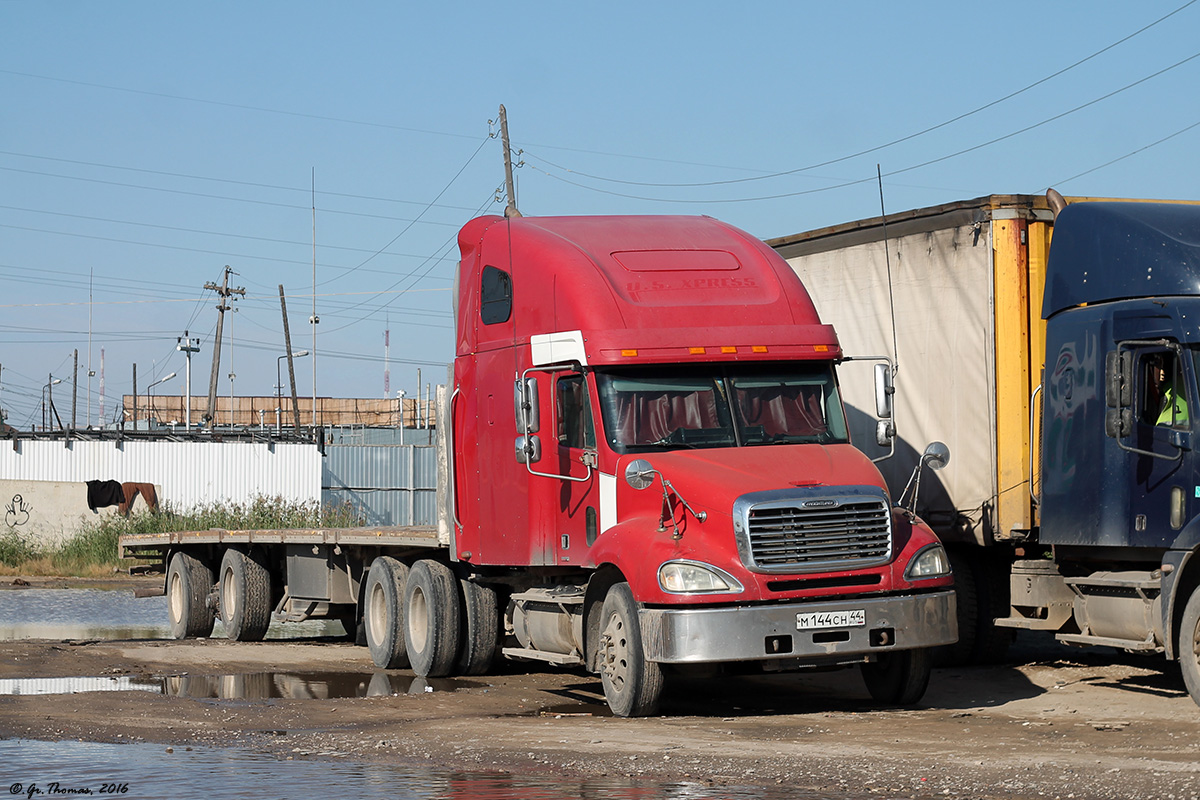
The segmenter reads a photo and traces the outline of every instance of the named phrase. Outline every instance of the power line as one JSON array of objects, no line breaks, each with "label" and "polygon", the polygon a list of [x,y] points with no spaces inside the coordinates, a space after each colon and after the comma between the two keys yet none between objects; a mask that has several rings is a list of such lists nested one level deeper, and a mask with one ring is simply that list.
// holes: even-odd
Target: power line
[{"label": "power line", "polygon": [[456,138],[475,138],[469,135],[402,126],[385,123],[367,121],[242,104],[172,94],[48,76],[11,70],[0,69],[0,73],[21,77],[120,92],[250,111],[330,122]]},{"label": "power line", "polygon": [[[147,191],[160,192],[207,199],[244,203],[291,210],[310,210],[307,206],[244,198],[209,194],[184,190],[125,183],[95,178],[90,178],[9,167],[0,166],[0,170],[22,174],[56,178]],[[363,212],[354,212],[327,208],[326,213],[373,219],[383,219],[396,222],[396,217],[388,215],[370,214]],[[429,221],[424,223],[429,225],[450,226],[456,224]]]},{"label": "power line", "polygon": [[[27,213],[61,217],[101,223],[132,226],[178,233],[186,233],[246,240],[274,244],[309,247],[312,243],[293,240],[288,240],[266,237],[163,225],[53,211],[1,205],[0,209]],[[368,248],[322,244],[322,248],[358,253],[379,253]],[[424,258],[420,255],[393,253],[388,255],[416,258]],[[458,225],[455,223],[430,223],[441,225]],[[393,218],[385,218],[394,221],[404,221]]]},{"label": "power line", "polygon": [[[896,170],[884,173],[882,177],[888,177],[913,171],[975,151],[1023,134],[1092,106],[1184,65],[1200,57],[1200,51],[1169,66],[1085,103],[1032,124],[973,146]],[[876,181],[876,176],[847,181],[833,185],[800,191],[750,197],[718,199],[679,199],[641,196],[616,192],[586,185],[557,176],[531,165],[533,169],[551,178],[577,187],[603,194],[636,200],[682,204],[711,204],[752,202],[787,198],[814,194]]]},{"label": "power line", "polygon": [[1193,5],[1200,0],[1190,0],[1183,5],[1128,35],[1053,73],[995,100],[939,123],[880,145],[874,146],[851,154],[788,170],[744,178],[688,183],[662,183],[625,180],[594,175],[570,169],[533,154],[525,149],[523,155],[545,163],[557,169],[594,180],[626,185],[665,188],[691,188],[717,186],[744,183],[788,176],[840,163],[883,150],[914,139],[948,126],[1007,101],[1060,76],[1094,59],[1143,33]]},{"label": "power line", "polygon": [[[415,225],[421,218],[451,187],[474,160],[483,148],[492,137],[490,135],[482,140],[479,145],[467,160],[428,205],[402,230],[398,233],[386,244],[382,248],[378,249],[356,266],[345,270],[341,274],[320,282],[325,283],[340,279],[364,266],[397,241]],[[456,224],[456,229],[460,226]]]},{"label": "power line", "polygon": [[1200,120],[1151,143],[1097,166],[1051,184],[1053,186],[1059,186],[1117,163],[1154,147],[1200,126]]},{"label": "power line", "polygon": [[[114,243],[156,248],[207,255],[214,255],[229,259],[248,259],[286,264],[294,264],[308,265],[312,262],[268,256],[245,254],[235,254],[225,250],[216,250],[108,237],[25,226],[12,225],[0,223],[0,228],[4,228],[52,235],[96,240]],[[387,255],[400,258],[423,258],[417,255],[394,254]]]},{"label": "power line", "polygon": [[[0,155],[41,160],[76,165],[176,178],[214,182],[240,186],[309,194],[310,188],[278,185],[232,179],[123,166],[7,151],[0,151]],[[380,202],[426,206],[424,202],[349,193],[322,191],[317,194],[322,197],[333,197]],[[446,205],[437,205],[434,207],[457,211],[470,211],[469,207]]]}]

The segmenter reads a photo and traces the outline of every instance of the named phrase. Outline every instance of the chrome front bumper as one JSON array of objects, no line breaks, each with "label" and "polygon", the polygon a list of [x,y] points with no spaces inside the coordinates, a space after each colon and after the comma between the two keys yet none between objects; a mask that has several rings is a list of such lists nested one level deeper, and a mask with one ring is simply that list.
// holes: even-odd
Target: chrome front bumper
[{"label": "chrome front bumper", "polygon": [[[695,663],[869,655],[873,653],[950,644],[958,640],[954,592],[949,590],[927,594],[723,608],[641,608],[639,617],[646,660],[663,663]],[[797,630],[798,614],[864,610],[865,625],[814,630]]]}]

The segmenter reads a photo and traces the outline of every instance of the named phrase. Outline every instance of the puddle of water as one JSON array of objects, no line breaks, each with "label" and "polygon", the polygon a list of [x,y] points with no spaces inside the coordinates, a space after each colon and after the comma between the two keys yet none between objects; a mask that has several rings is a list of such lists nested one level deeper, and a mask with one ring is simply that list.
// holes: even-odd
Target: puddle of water
[{"label": "puddle of water", "polygon": [[312,759],[283,760],[273,756],[232,749],[174,746],[169,754],[165,745],[5,739],[0,740],[0,760],[5,766],[4,790],[12,796],[32,797],[67,793],[111,794],[125,798],[173,798],[177,800],[263,800],[308,800],[315,797],[341,796],[377,800],[635,800],[834,800],[831,795],[768,787],[707,786],[699,783],[653,782],[609,777],[569,781],[556,776],[530,777],[508,774],[464,774],[433,769],[353,762],[328,752]]},{"label": "puddle of water", "polygon": [[0,696],[58,694],[106,691],[146,691],[187,698],[246,699],[336,699],[454,691],[479,684],[461,679],[427,679],[377,670],[373,673],[291,673],[269,672],[220,675],[176,675],[163,677],[131,676],[0,679]]},{"label": "puddle of water", "polygon": [[[130,590],[76,589],[14,589],[0,591],[0,640],[25,639],[155,639],[170,638],[166,597],[135,598]],[[341,636],[344,632],[340,623],[332,620],[310,620],[302,623],[272,623],[265,638],[274,640],[334,636]],[[224,628],[218,620],[212,638],[224,638]]]}]

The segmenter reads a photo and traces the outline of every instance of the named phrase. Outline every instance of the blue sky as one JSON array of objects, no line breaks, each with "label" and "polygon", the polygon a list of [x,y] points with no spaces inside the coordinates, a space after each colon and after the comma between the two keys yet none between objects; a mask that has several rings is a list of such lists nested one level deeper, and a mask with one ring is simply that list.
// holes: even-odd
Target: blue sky
[{"label": "blue sky", "polygon": [[[202,288],[230,266],[245,293],[226,317],[218,393],[254,394],[273,395],[277,357],[284,352],[277,286],[285,284],[294,349],[312,349],[314,193],[316,210],[317,394],[382,398],[387,369],[391,394],[437,380],[453,349],[450,297],[456,228],[477,213],[498,213],[503,174],[499,138],[488,138],[500,103],[507,107],[513,146],[524,151],[517,175],[517,202],[525,214],[680,213],[714,215],[766,239],[878,214],[877,163],[890,212],[998,193],[1038,193],[1053,185],[1065,194],[1197,199],[1200,131],[1200,2],[1009,4],[948,3],[397,3],[107,3],[0,1],[0,405],[18,428],[40,424],[42,389],[53,375],[56,407],[69,410],[73,349],[80,352],[78,425],[98,421],[101,347],[108,421],[137,368],[139,388],[176,371],[155,394],[183,394],[184,361],[175,344],[185,329],[202,341],[193,365],[192,394],[206,394],[217,315],[215,294]],[[312,356],[296,361],[299,392],[313,393]]]}]

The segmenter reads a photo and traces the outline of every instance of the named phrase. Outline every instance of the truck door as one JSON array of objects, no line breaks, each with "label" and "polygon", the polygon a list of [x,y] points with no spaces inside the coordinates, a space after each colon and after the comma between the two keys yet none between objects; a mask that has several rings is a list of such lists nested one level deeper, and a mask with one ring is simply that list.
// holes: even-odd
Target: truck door
[{"label": "truck door", "polygon": [[1130,545],[1145,547],[1168,546],[1187,519],[1188,507],[1196,491],[1192,477],[1192,453],[1190,443],[1196,399],[1192,390],[1192,367],[1186,351],[1178,348],[1146,347],[1134,350],[1134,422],[1130,446],[1126,453],[1130,484]]},{"label": "truck door", "polygon": [[554,487],[557,523],[555,544],[559,564],[576,564],[583,561],[588,547],[594,542],[599,530],[599,481],[594,467],[596,462],[596,434],[587,381],[584,375],[577,373],[562,373],[555,377],[555,428],[554,457],[548,460],[550,468],[564,477]]}]

